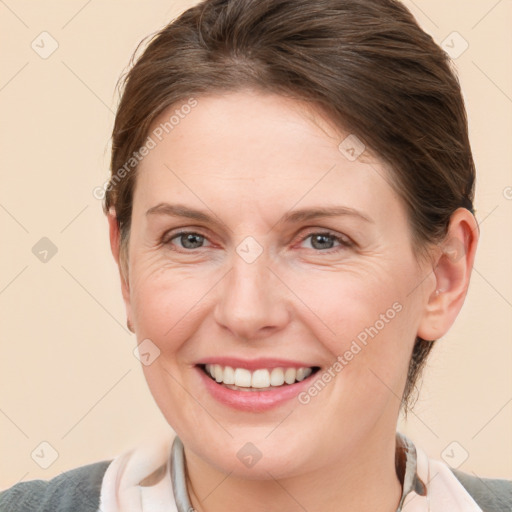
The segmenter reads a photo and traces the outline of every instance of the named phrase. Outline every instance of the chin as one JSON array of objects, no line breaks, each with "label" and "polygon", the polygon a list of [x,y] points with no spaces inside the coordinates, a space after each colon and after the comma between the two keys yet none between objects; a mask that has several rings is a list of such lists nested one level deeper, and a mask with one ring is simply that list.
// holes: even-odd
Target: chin
[{"label": "chin", "polygon": [[[304,447],[312,445],[306,443],[283,445],[282,439],[254,441],[246,441],[252,436],[236,436],[227,441],[224,439],[222,443],[210,438],[207,445],[203,445],[197,438],[192,439],[189,445],[185,439],[184,444],[190,448],[203,462],[232,477],[253,480],[269,480],[275,478],[287,478],[305,472],[305,468],[310,469],[308,462],[308,454],[304,452]],[[311,456],[315,455],[312,450]]]}]

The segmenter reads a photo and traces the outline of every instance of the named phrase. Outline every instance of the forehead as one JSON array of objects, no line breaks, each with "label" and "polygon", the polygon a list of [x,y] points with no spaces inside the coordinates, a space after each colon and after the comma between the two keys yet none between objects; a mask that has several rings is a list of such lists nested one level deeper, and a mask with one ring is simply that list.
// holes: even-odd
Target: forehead
[{"label": "forehead", "polygon": [[[279,209],[289,210],[296,204],[305,207],[309,205],[340,205],[359,209],[378,215],[380,209],[390,211],[390,205],[400,208],[398,199],[389,183],[390,172],[366,150],[357,158],[346,152],[347,144],[359,143],[354,136],[337,128],[318,111],[304,103],[275,95],[244,91],[219,95],[197,96],[193,107],[184,108],[188,101],[171,106],[157,118],[150,129],[149,135],[155,143],[154,147],[139,165],[134,207],[151,207],[159,203],[175,199],[202,208],[211,205],[237,216],[242,210],[263,215]],[[357,146],[353,148],[358,153],[362,148]]]}]

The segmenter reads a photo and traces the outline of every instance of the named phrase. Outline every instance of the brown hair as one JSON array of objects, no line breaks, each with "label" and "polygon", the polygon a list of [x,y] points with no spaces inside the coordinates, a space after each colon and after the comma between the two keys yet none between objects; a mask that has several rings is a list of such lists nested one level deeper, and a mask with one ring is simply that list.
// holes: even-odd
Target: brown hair
[{"label": "brown hair", "polygon": [[[322,109],[337,126],[355,135],[392,170],[394,185],[407,205],[415,246],[420,249],[443,240],[452,213],[461,206],[473,211],[475,170],[468,138],[467,119],[458,79],[451,69],[449,56],[419,27],[411,13],[397,0],[206,0],[191,8],[152,36],[142,55],[133,63],[141,42],[131,59],[132,67],[119,83],[124,86],[112,134],[111,179],[105,191],[104,212],[114,206],[121,234],[121,256],[125,270],[137,165],[128,173],[125,165],[143,145],[153,121],[166,108],[204,93],[239,90],[246,87],[310,102]],[[417,337],[412,354],[402,402],[406,413],[411,404],[410,397],[433,343]]]}]

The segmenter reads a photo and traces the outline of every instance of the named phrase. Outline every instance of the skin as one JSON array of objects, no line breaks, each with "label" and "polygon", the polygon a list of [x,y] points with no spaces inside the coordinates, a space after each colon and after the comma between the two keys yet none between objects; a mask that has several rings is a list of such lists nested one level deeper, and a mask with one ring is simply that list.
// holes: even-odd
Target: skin
[{"label": "skin", "polygon": [[[393,174],[367,150],[356,161],[349,161],[337,146],[348,134],[337,129],[320,113],[297,101],[245,89],[235,93],[199,96],[197,105],[141,162],[134,196],[127,277],[122,271],[115,211],[109,214],[111,248],[119,268],[127,315],[140,342],[148,338],[160,349],[160,356],[143,369],[149,388],[167,421],[183,441],[188,472],[188,490],[195,510],[213,512],[233,509],[267,511],[396,511],[402,490],[395,471],[395,430],[415,336],[436,340],[449,329],[464,302],[479,232],[473,215],[462,207],[453,214],[445,246],[431,248],[429,259],[419,261],[413,248],[406,207],[389,183]],[[238,411],[216,402],[205,389],[193,365],[201,358],[224,355],[242,358],[273,357],[306,361],[325,369],[346,352],[357,335],[378,320],[396,302],[403,307],[321,392],[305,405],[293,399],[267,412]],[[279,221],[289,211],[312,206],[342,206],[356,210],[371,221],[348,215],[288,224]],[[178,203],[210,213],[219,224],[163,215],[146,215],[147,210],[162,202]],[[264,251],[250,264],[236,253],[236,248],[247,236],[252,236]],[[249,441],[263,454],[253,467],[245,467],[236,454]],[[179,228],[205,236],[192,246],[174,233]],[[350,241],[348,245],[330,237],[317,244],[311,234],[327,231]],[[156,120],[154,126],[167,119],[175,109],[173,105]]]}]

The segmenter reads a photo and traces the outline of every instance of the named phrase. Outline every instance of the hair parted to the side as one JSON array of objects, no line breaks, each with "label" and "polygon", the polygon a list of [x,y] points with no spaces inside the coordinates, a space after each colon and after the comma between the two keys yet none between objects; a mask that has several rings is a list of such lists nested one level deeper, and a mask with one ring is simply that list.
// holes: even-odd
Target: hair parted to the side
[{"label": "hair parted to the side", "polygon": [[[354,134],[391,169],[395,187],[407,206],[415,246],[420,254],[424,248],[443,240],[452,213],[461,206],[473,211],[475,171],[468,135],[466,112],[457,76],[451,69],[449,56],[419,27],[412,14],[397,0],[206,0],[189,9],[153,36],[122,82],[124,87],[112,134],[111,178],[103,205],[105,213],[114,206],[121,234],[121,258],[127,279],[128,250],[133,194],[136,182],[137,166],[120,181],[117,173],[143,144],[155,118],[167,108],[203,94],[233,91],[249,88],[285,96],[317,105],[343,132]],[[413,390],[433,344],[418,337],[412,353],[402,402],[405,414],[412,405]]]}]

